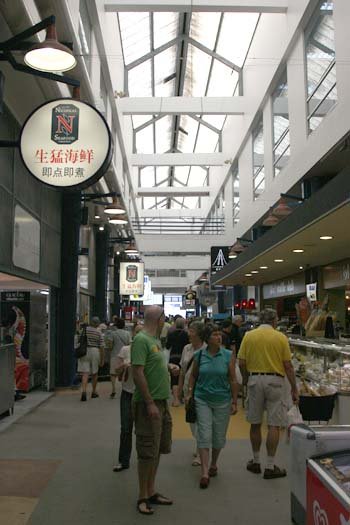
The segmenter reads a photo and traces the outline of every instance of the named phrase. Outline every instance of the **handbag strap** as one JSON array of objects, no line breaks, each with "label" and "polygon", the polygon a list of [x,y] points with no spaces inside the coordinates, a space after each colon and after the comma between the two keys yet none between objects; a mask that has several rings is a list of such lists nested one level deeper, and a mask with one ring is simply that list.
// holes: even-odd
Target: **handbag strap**
[{"label": "handbag strap", "polygon": [[[202,349],[201,349],[199,354],[198,365],[198,373],[193,386],[192,396],[193,398],[196,386],[199,376],[200,370],[200,366],[202,354]],[[194,357],[193,358],[194,360]]]}]

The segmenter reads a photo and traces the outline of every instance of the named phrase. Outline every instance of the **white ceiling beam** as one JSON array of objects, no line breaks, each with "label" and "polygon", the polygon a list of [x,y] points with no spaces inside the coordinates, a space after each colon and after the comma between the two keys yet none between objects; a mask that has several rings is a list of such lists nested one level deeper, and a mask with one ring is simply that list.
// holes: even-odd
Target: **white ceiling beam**
[{"label": "white ceiling beam", "polygon": [[182,218],[180,219],[191,217],[199,218],[203,218],[203,210],[198,208],[199,209],[172,209],[162,208],[160,209],[151,209],[147,210],[147,209],[139,211],[139,218],[141,219],[145,218],[154,219],[160,219],[160,220],[164,219],[177,218],[175,219]]},{"label": "white ceiling beam", "polygon": [[162,197],[162,196],[169,197],[183,197],[200,196],[204,197],[210,196],[210,188],[208,187],[166,187],[157,187],[149,188],[139,187],[137,193],[137,197],[147,197],[151,196]]},{"label": "white ceiling beam", "polygon": [[211,246],[228,246],[232,244],[232,236],[221,234],[210,235],[182,234],[144,234],[140,235],[136,233],[137,246],[142,253],[167,252],[172,252],[177,251],[183,253],[201,253],[208,254]]},{"label": "white ceiling beam", "polygon": [[167,154],[130,154],[130,164],[134,166],[144,167],[147,166],[220,166],[224,164],[225,160],[229,159],[229,155],[221,153],[171,153]]},{"label": "white ceiling beam", "polygon": [[[146,254],[142,254],[142,258],[145,264],[145,268],[155,270],[172,268],[196,271],[204,271],[208,269],[210,264],[210,255],[193,256],[189,255],[185,257],[181,255],[175,256],[150,256]],[[154,276],[151,280],[153,285]]]},{"label": "white ceiling beam", "polygon": [[175,0],[137,0],[105,0],[105,9],[107,12],[132,11],[138,12],[142,11],[146,12],[150,11],[191,12],[201,11],[210,12],[247,12],[270,13],[283,13],[287,12],[289,1],[296,1],[294,0]]},{"label": "white ceiling beam", "polygon": [[242,115],[248,112],[252,102],[243,97],[236,97],[133,97],[129,97],[117,99],[116,103],[120,110],[125,115],[171,115],[186,114],[201,115],[205,114],[212,115]]}]

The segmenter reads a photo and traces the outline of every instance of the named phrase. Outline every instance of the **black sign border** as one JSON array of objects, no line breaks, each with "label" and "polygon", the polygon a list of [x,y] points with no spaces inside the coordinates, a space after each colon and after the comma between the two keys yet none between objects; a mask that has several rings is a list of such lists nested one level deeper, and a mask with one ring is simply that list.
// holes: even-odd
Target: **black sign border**
[{"label": "black sign border", "polygon": [[[47,101],[34,109],[26,119],[21,129],[19,139],[19,151],[22,162],[29,174],[37,181],[45,186],[60,192],[72,192],[76,190],[82,190],[88,188],[98,181],[106,172],[111,162],[113,154],[113,142],[110,130],[107,122],[104,116],[92,105],[84,101],[76,100],[69,97],[64,97]],[[66,187],[61,187],[50,184],[39,179],[29,168],[24,160],[21,147],[23,130],[28,122],[37,111],[49,104],[62,102],[63,101],[69,101],[72,103],[76,102],[88,106],[96,112],[102,120],[106,128],[108,135],[108,148],[105,159],[98,170],[86,180],[84,182]]]}]

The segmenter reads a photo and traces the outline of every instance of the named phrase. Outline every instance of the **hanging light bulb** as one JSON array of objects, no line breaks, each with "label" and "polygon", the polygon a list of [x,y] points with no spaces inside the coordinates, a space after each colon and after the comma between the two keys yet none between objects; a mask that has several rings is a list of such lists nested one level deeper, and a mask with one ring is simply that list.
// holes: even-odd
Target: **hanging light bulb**
[{"label": "hanging light bulb", "polygon": [[104,210],[104,213],[111,215],[118,215],[125,214],[126,211],[119,198],[115,198],[114,200],[113,198],[113,203],[112,205],[108,205]]},{"label": "hanging light bulb", "polygon": [[112,224],[119,225],[123,225],[128,223],[128,220],[126,216],[124,215],[120,215],[116,217],[109,220],[109,223]]},{"label": "hanging light bulb", "polygon": [[199,281],[202,282],[207,282],[208,280],[208,274],[205,272],[199,277]]},{"label": "hanging light bulb", "polygon": [[134,243],[135,242],[131,242],[129,246],[124,250],[124,254],[125,253],[129,255],[137,255],[139,253]]},{"label": "hanging light bulb", "polygon": [[287,216],[293,211],[287,203],[286,199],[282,197],[279,201],[278,205],[272,210],[273,215],[279,218],[282,218]]},{"label": "hanging light bulb", "polygon": [[232,259],[237,258],[238,255],[237,254],[233,249],[233,246],[231,246],[228,257],[230,258],[228,259]]},{"label": "hanging light bulb", "polygon": [[39,71],[52,72],[64,72],[73,69],[77,63],[75,58],[72,52],[69,48],[58,42],[55,24],[51,24],[47,29],[46,33],[46,37],[44,41],[35,45],[25,54],[24,59],[26,65]]},{"label": "hanging light bulb", "polygon": [[277,217],[273,214],[271,210],[270,210],[269,214],[264,220],[262,223],[263,226],[274,226],[280,222],[278,217]]},{"label": "hanging light bulb", "polygon": [[238,239],[231,247],[230,252],[231,254],[231,250],[234,253],[236,253],[236,255],[242,252],[246,249]]}]

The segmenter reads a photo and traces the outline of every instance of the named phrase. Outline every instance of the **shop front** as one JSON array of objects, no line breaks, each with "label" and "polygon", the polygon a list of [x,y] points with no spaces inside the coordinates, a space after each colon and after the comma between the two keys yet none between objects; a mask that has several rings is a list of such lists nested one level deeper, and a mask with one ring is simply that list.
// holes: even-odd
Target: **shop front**
[{"label": "shop front", "polygon": [[339,337],[343,339],[349,339],[350,343],[350,259],[346,259],[341,261],[330,264],[324,267],[322,272],[323,278],[323,287],[329,298],[329,303],[330,309],[336,312],[336,320],[338,327]]},{"label": "shop front", "polygon": [[276,281],[262,285],[262,293],[263,307],[268,308],[266,307],[275,308],[281,321],[285,324],[287,328],[299,323],[298,314],[298,308],[296,305],[302,300],[306,293],[305,277],[304,272]]}]

